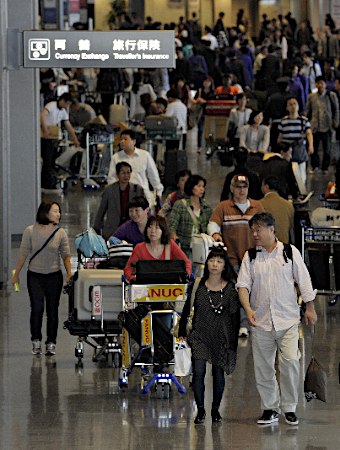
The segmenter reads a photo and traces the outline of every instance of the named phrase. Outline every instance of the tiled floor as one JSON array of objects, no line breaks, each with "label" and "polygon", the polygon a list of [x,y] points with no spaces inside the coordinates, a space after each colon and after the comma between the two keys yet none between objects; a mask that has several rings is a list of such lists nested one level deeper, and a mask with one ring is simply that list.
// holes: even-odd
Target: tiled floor
[{"label": "tiled floor", "polygon": [[[240,342],[237,369],[228,377],[221,412],[224,419],[221,425],[212,425],[209,416],[204,426],[194,426],[195,406],[192,391],[183,396],[173,388],[170,399],[157,399],[154,394],[143,396],[139,393],[140,376],[138,370],[134,371],[129,380],[129,388],[124,392],[118,388],[118,370],[93,363],[91,347],[85,347],[84,366],[82,370],[75,368],[74,350],[76,339],[61,327],[67,317],[68,300],[65,294],[61,298],[59,333],[56,357],[36,357],[32,355],[29,331],[29,305],[23,272],[21,292],[3,291],[0,295],[0,449],[68,450],[119,449],[125,450],[166,448],[191,450],[196,449],[284,450],[288,449],[319,450],[338,450],[340,446],[340,388],[338,376],[338,366],[340,359],[340,302],[330,309],[326,297],[318,296],[316,303],[319,319],[314,340],[314,353],[328,372],[328,399],[326,404],[317,400],[307,403],[303,396],[303,377],[311,356],[312,348],[310,329],[301,325],[300,342],[302,355],[301,362],[300,400],[297,412],[300,419],[299,427],[290,427],[281,417],[278,425],[261,428],[255,424],[260,412],[260,401],[255,387],[250,340]],[[101,192],[85,192],[77,185],[60,198],[63,213],[62,224],[67,230],[73,244],[73,236],[91,225]],[[213,206],[217,203],[226,171],[215,156],[208,162],[203,154],[198,156],[194,150],[189,150],[189,168],[207,177],[207,199]],[[324,191],[327,180],[321,174],[308,181],[317,193]],[[207,374],[207,410],[211,401],[211,376]],[[13,264],[18,253],[14,247]],[[318,199],[314,196],[313,205],[318,205]]]}]

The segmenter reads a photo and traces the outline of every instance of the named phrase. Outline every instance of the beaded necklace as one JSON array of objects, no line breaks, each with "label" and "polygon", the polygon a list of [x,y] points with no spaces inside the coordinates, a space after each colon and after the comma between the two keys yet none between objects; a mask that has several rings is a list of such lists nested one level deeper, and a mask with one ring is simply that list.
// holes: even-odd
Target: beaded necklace
[{"label": "beaded necklace", "polygon": [[215,314],[219,315],[222,314],[224,307],[222,304],[223,295],[223,291],[222,282],[221,280],[221,290],[219,291],[220,293],[220,301],[216,306],[214,303],[210,295],[211,292],[219,292],[217,291],[210,291],[206,283],[208,297],[209,299],[209,303],[211,307]]}]

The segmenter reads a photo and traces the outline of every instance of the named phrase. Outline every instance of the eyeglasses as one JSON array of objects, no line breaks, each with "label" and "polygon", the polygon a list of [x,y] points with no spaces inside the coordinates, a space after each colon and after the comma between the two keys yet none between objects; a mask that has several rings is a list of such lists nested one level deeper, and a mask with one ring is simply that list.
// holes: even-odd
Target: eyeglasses
[{"label": "eyeglasses", "polygon": [[239,185],[241,184],[237,184],[233,185],[234,187],[239,189],[246,188],[244,189],[248,188],[248,185],[243,185],[245,184]]}]

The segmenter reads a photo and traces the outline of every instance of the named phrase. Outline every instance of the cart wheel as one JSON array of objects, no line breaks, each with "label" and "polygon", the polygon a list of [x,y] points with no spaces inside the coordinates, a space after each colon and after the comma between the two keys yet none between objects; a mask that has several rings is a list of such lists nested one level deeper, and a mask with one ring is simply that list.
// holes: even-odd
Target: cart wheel
[{"label": "cart wheel", "polygon": [[339,297],[339,295],[336,295],[336,296],[329,299],[328,301],[328,305],[331,307],[336,305],[338,301]]},{"label": "cart wheel", "polygon": [[116,368],[120,368],[122,365],[122,358],[120,353],[116,352],[114,353],[113,354],[113,366]]},{"label": "cart wheel", "polygon": [[212,146],[210,145],[208,145],[206,151],[206,155],[207,159],[210,159],[212,157],[213,151]]}]

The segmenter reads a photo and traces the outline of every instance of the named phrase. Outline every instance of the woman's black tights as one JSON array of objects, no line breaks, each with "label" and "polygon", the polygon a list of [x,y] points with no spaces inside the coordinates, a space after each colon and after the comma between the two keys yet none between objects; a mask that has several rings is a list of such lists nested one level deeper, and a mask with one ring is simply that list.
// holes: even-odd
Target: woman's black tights
[{"label": "woman's black tights", "polygon": [[[204,407],[204,402],[205,386],[204,382],[206,371],[206,365],[207,361],[200,359],[193,359],[193,387],[195,400],[198,407]],[[222,368],[216,365],[212,365],[213,385],[213,398],[212,409],[218,409],[220,405],[224,390],[225,385],[225,381],[224,372]]]}]

